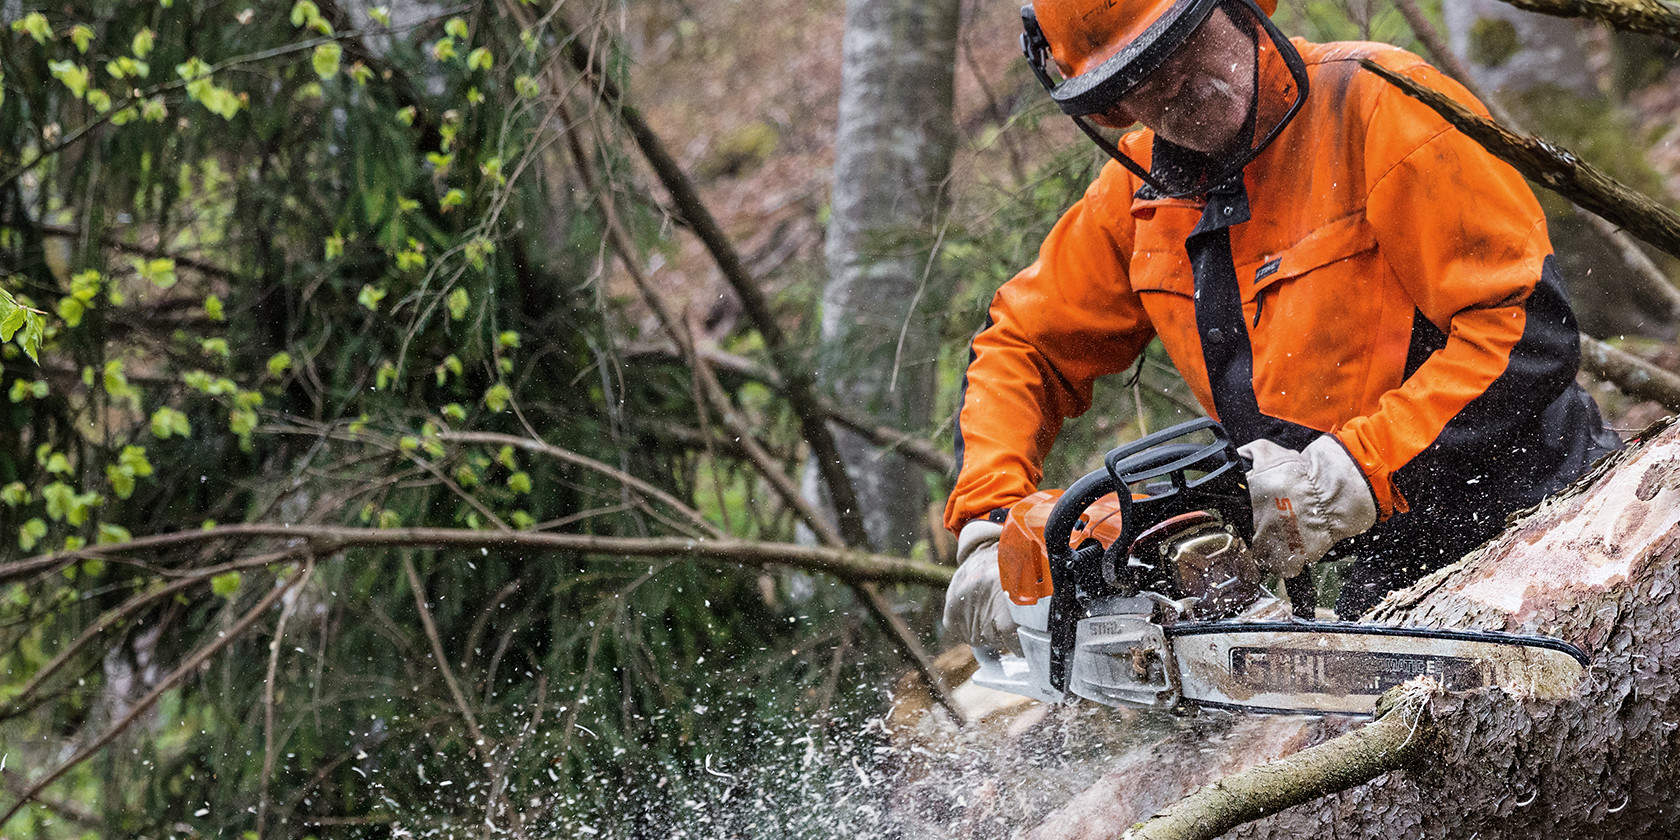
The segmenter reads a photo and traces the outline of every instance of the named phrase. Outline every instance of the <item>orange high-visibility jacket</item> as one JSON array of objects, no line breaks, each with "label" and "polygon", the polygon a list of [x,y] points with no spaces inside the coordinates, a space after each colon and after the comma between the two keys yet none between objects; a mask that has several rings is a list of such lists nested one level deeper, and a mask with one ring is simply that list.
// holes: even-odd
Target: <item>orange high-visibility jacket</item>
[{"label": "orange high-visibility jacket", "polygon": [[[999,289],[990,305],[988,326],[973,341],[957,435],[959,475],[944,516],[951,529],[1004,508],[1036,489],[1043,459],[1064,420],[1087,410],[1095,378],[1126,369],[1156,335],[1203,407],[1242,443],[1262,436],[1299,450],[1323,432],[1334,434],[1363,468],[1384,521],[1474,523],[1485,538],[1508,511],[1531,504],[1581,473],[1592,458],[1619,445],[1574,379],[1579,355],[1577,326],[1559,288],[1542,210],[1520,175],[1423,106],[1357,64],[1365,57],[1486,113],[1463,88],[1415,56],[1386,44],[1314,44],[1296,40],[1309,72],[1309,94],[1300,113],[1243,174],[1242,182],[1211,190],[1204,201],[1152,198],[1139,179],[1111,162],[1046,237],[1037,261]],[[1122,145],[1138,161],[1174,152],[1145,131],[1127,135]],[[1262,85],[1277,71],[1273,52],[1262,56]]]}]

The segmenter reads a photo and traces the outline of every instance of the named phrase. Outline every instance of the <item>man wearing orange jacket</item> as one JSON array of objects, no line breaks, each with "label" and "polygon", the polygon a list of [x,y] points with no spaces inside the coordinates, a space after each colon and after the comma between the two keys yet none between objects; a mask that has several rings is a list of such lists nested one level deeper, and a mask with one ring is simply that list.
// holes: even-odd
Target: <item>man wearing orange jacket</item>
[{"label": "man wearing orange jacket", "polygon": [[[1288,578],[1325,556],[1355,558],[1335,608],[1354,617],[1391,590],[1457,558],[1501,529],[1506,515],[1565,485],[1619,443],[1574,379],[1579,356],[1577,327],[1562,292],[1541,209],[1518,173],[1358,63],[1364,57],[1486,113],[1462,87],[1404,50],[1381,44],[1290,42],[1271,25],[1272,0],[1038,0],[1023,12],[1023,46],[1038,77],[1065,113],[1114,158],[1049,233],[1035,262],[996,292],[985,329],[974,339],[957,432],[959,475],[945,512],[946,525],[959,533],[959,570],[947,595],[946,627],[976,644],[1015,646],[994,557],[1006,508],[1037,488],[1043,459],[1064,419],[1086,411],[1096,377],[1126,369],[1156,336],[1208,414],[1219,420],[1250,459],[1256,559]],[[1112,141],[1104,130],[1144,126]]]}]

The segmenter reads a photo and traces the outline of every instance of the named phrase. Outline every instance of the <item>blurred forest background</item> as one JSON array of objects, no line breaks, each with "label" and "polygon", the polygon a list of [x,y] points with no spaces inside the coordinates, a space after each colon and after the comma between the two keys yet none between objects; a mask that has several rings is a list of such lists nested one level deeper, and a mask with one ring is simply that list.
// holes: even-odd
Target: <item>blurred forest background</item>
[{"label": "blurred forest background", "polygon": [[[0,834],[8,837],[835,836],[892,831],[888,790],[905,771],[882,718],[900,676],[931,668],[953,540],[939,526],[966,345],[996,287],[1031,260],[1039,240],[1101,164],[1019,62],[1017,4],[950,0],[693,0],[414,2],[4,2],[0,41],[0,393]],[[1279,27],[1314,40],[1369,39],[1404,45],[1473,82],[1507,122],[1548,137],[1671,209],[1680,193],[1680,61],[1674,41],[1473,0],[1283,0]],[[1676,262],[1540,189],[1593,348],[1584,376],[1619,429],[1634,430],[1666,411],[1650,376],[1679,369]],[[1060,487],[1117,443],[1201,412],[1154,349],[1134,379],[1107,383],[1090,413],[1064,430],[1044,483]]]}]

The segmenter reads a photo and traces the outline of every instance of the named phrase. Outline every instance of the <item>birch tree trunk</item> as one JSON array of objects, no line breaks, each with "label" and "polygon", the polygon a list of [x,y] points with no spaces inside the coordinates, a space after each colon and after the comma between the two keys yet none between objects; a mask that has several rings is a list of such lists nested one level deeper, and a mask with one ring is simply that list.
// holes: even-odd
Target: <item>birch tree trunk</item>
[{"label": "birch tree trunk", "polygon": [[[906,430],[923,430],[929,421],[945,284],[931,265],[931,256],[954,142],[953,83],[959,3],[955,0],[847,0],[832,209],[827,241],[828,279],[822,294],[823,379],[842,404],[871,411],[881,422]],[[903,553],[914,542],[927,500],[923,473],[896,454],[882,453],[861,437],[837,429],[844,460],[856,483],[867,531],[876,550]]]}]

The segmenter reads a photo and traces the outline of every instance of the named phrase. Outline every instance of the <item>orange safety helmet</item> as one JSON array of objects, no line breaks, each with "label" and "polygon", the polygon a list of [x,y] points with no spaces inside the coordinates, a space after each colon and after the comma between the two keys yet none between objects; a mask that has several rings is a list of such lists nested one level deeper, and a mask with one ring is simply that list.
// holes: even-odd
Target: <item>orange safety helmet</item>
[{"label": "orange safety helmet", "polygon": [[[1164,184],[1095,130],[1083,117],[1107,111],[1167,62],[1222,4],[1254,21],[1255,38],[1262,32],[1270,39],[1297,87],[1294,101],[1245,154],[1236,154],[1216,178],[1200,180],[1197,187],[1222,181],[1239,171],[1273,140],[1303,104],[1307,90],[1307,74],[1299,54],[1270,21],[1278,0],[1036,0],[1021,9],[1024,31],[1020,44],[1035,74],[1064,113],[1109,154],[1165,196],[1184,196],[1197,190]],[[1062,79],[1058,83],[1049,71],[1053,62]]]}]

